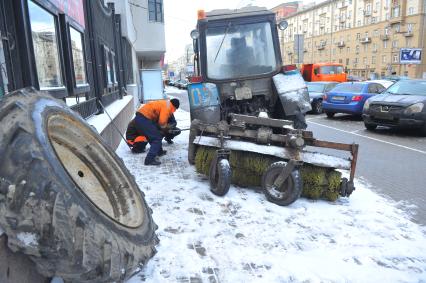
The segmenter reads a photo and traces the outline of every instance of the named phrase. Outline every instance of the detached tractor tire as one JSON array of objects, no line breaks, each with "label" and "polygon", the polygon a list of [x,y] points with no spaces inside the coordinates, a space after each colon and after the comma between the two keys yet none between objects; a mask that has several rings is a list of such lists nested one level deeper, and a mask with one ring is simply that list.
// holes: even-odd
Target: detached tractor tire
[{"label": "detached tractor tire", "polygon": [[274,184],[275,181],[278,177],[287,164],[286,162],[275,162],[269,166],[262,176],[262,186],[265,195],[269,201],[278,205],[283,206],[287,206],[291,204],[297,200],[300,196],[302,192],[302,180],[300,175],[299,170],[295,169],[284,182],[281,187],[277,188]]},{"label": "detached tractor tire", "polygon": [[151,209],[147,205],[134,179],[118,156],[107,146],[99,135],[79,116],[60,101],[31,89],[22,89],[0,99],[0,155],[2,159],[0,166],[0,226],[4,229],[8,239],[8,247],[13,251],[26,255],[34,262],[38,272],[46,277],[59,276],[66,282],[121,282],[132,275],[136,269],[146,263],[155,253],[155,245],[159,242],[155,232],[157,227],[153,221]]},{"label": "detached tractor tire", "polygon": [[210,189],[212,193],[218,196],[223,196],[227,194],[230,188],[232,173],[230,165],[228,159],[220,159],[218,162],[215,157],[211,162],[209,175],[210,183]]}]

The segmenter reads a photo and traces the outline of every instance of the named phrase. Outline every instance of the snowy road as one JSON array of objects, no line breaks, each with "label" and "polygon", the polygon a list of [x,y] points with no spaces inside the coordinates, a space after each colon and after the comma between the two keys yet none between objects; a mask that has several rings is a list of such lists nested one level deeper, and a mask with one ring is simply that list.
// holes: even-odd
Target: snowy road
[{"label": "snowy road", "polygon": [[[349,199],[341,199],[334,203],[301,199],[288,207],[280,207],[268,202],[261,191],[254,189],[246,189],[233,186],[225,197],[219,198],[210,193],[207,180],[195,172],[194,167],[188,164],[186,155],[188,132],[184,132],[172,146],[163,145],[169,151],[162,159],[163,164],[159,167],[147,167],[142,164],[145,154],[133,155],[123,143],[117,151],[136,178],[141,190],[145,192],[147,201],[154,211],[154,218],[159,227],[158,232],[160,242],[157,255],[136,275],[127,283],[146,282],[426,282],[426,228],[409,221],[410,217],[402,209],[402,204],[392,202],[371,191],[367,185],[358,182],[357,189]],[[176,115],[180,128],[189,127],[189,114],[179,110]]]}]

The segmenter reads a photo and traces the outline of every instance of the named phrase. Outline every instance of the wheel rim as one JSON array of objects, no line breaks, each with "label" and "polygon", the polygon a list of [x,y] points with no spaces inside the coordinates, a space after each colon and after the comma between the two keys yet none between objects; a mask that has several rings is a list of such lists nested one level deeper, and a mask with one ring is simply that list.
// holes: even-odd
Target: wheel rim
[{"label": "wheel rim", "polygon": [[277,199],[282,199],[286,197],[290,190],[289,190],[292,186],[292,180],[291,175],[285,180],[281,187],[277,187],[273,184],[278,177],[282,170],[282,168],[273,168],[266,176],[265,184],[265,188],[270,196]]},{"label": "wheel rim", "polygon": [[123,171],[115,159],[105,147],[101,144],[93,133],[79,122],[70,116],[62,114],[54,114],[49,117],[47,123],[47,131],[49,139],[58,159],[78,189],[86,196],[89,201],[110,218],[121,225],[134,228],[139,226],[143,223],[144,215],[144,211],[142,202],[136,187],[132,183]]},{"label": "wheel rim", "polygon": [[322,103],[321,102],[317,102],[316,105],[316,112],[318,113],[322,113]]}]

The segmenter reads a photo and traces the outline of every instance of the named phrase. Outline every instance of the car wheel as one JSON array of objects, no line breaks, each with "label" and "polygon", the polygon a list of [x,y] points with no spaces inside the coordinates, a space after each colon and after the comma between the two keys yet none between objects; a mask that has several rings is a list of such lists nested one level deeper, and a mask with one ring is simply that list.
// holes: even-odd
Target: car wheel
[{"label": "car wheel", "polygon": [[334,112],[325,112],[328,118],[332,118],[336,115],[335,114]]},{"label": "car wheel", "polygon": [[425,124],[421,130],[421,134],[425,137],[426,137],[426,122]]},{"label": "car wheel", "polygon": [[321,114],[323,112],[322,105],[322,101],[320,100],[316,100],[312,105],[312,112],[315,114]]},{"label": "car wheel", "polygon": [[377,127],[377,125],[364,122],[365,128],[370,131],[374,131]]}]

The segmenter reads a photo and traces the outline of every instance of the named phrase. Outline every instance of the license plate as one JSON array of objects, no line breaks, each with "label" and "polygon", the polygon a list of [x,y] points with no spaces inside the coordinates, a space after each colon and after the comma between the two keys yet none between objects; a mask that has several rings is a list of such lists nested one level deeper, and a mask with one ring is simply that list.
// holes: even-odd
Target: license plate
[{"label": "license plate", "polygon": [[345,99],[345,97],[343,96],[334,96],[333,95],[332,100],[344,101]]},{"label": "license plate", "polygon": [[390,115],[380,114],[378,115],[376,115],[376,117],[383,120],[387,120],[391,121],[394,120],[394,117]]}]

